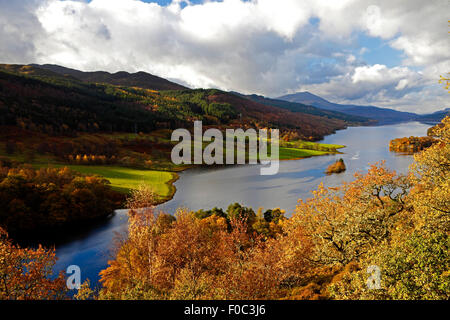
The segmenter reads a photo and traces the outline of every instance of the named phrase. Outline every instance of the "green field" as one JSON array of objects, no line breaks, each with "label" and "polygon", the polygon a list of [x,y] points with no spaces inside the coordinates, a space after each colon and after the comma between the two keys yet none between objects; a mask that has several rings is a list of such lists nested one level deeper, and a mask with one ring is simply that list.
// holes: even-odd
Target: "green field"
[{"label": "green field", "polygon": [[111,182],[111,186],[114,190],[127,193],[132,189],[136,189],[140,184],[145,183],[151,186],[156,195],[161,199],[167,199],[173,196],[175,189],[172,185],[172,182],[177,179],[177,174],[172,172],[134,169],[130,168],[114,166],[94,166],[72,165],[64,165],[75,171],[89,175],[98,175],[105,178]]},{"label": "green field", "polygon": [[[112,189],[124,193],[128,193],[133,189],[137,189],[141,183],[147,183],[153,190],[159,201],[169,200],[175,194],[175,188],[172,183],[179,177],[176,173],[172,172],[151,170],[137,169],[115,166],[91,166],[81,165],[59,164],[50,164],[51,167],[67,167],[74,171],[75,171],[88,175],[98,175],[110,181]],[[35,163],[33,167],[47,167],[49,164]]]},{"label": "green field", "polygon": [[329,154],[332,152],[326,151],[313,150],[305,149],[301,149],[284,147],[280,147],[279,152],[279,156],[280,160],[289,160],[293,159],[304,158],[313,156],[317,156]]},{"label": "green field", "polygon": [[311,142],[304,141],[298,140],[300,141],[286,142],[282,142],[279,152],[280,160],[286,160],[302,158],[331,154],[339,153],[338,149],[344,148],[344,145],[326,144]]}]

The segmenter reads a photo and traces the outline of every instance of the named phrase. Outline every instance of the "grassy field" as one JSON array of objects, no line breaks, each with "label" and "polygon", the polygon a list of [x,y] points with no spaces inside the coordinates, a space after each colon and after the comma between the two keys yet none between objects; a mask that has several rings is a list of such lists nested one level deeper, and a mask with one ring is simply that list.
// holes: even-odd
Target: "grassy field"
[{"label": "grassy field", "polygon": [[131,190],[137,188],[141,183],[145,183],[151,186],[151,187],[160,200],[166,200],[171,198],[175,192],[175,188],[172,184],[178,177],[177,173],[161,171],[136,169],[116,166],[95,166],[73,165],[54,165],[57,166],[65,166],[80,173],[90,175],[98,175],[103,177],[110,181],[113,189],[120,192],[127,193]]},{"label": "grassy field", "polygon": [[328,144],[317,142],[312,142],[300,140],[296,140],[298,141],[282,142],[281,141],[281,146],[283,146],[302,149],[327,149],[331,150],[334,149],[336,149],[335,150],[346,147],[344,145],[332,144]]},{"label": "grassy field", "polygon": [[339,153],[338,149],[344,148],[344,145],[331,144],[327,144],[311,142],[304,141],[298,140],[300,141],[286,142],[282,142],[280,146],[280,160],[286,160],[304,158],[308,157],[324,155],[329,154]]},{"label": "grassy field", "polygon": [[[292,147],[288,147],[280,146],[279,149],[279,159],[282,160],[292,160],[306,158],[314,156],[318,156],[337,153],[337,152],[327,150],[321,150],[303,149]],[[249,158],[247,154],[246,153],[246,160],[247,162]],[[257,154],[256,159],[260,159],[258,155]],[[256,157],[251,157],[252,160]]]},{"label": "grassy field", "polygon": [[306,149],[301,149],[284,147],[280,147],[279,154],[280,160],[287,160],[303,158],[314,156],[317,156],[329,154],[331,153],[327,151],[312,150]]}]

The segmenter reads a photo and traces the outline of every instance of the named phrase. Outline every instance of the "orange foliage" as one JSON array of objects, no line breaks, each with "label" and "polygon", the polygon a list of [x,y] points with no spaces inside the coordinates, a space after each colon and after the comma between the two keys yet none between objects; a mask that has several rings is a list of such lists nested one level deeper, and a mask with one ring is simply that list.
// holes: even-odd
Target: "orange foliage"
[{"label": "orange foliage", "polygon": [[303,229],[314,244],[315,250],[314,258],[318,263],[335,264],[345,264],[354,260],[364,253],[375,243],[387,238],[395,225],[398,215],[407,209],[405,201],[410,184],[405,176],[399,176],[394,172],[387,170],[382,163],[381,167],[373,164],[366,175],[356,174],[356,180],[336,188],[326,188],[322,185],[313,193],[314,197],[305,202],[300,200],[296,213],[288,222]]},{"label": "orange foliage", "polygon": [[412,136],[408,138],[406,137],[391,140],[389,146],[390,151],[410,153],[413,153],[421,151],[429,147],[438,141],[435,138],[427,136],[428,137],[414,137]]},{"label": "orange foliage", "polygon": [[[284,287],[302,276],[308,266],[306,258],[310,248],[303,240],[299,229],[292,229],[290,236],[280,236],[279,240],[274,238],[266,239],[261,235],[252,232],[245,218],[234,218],[228,223],[226,218],[214,214],[204,218],[198,218],[192,213],[186,210],[178,210],[175,220],[164,214],[155,215],[151,209],[138,210],[132,209],[129,215],[129,236],[119,247],[115,259],[109,262],[110,266],[100,274],[103,287],[100,298],[144,299],[274,299],[282,296]],[[134,195],[129,207],[143,206],[143,193]]]},{"label": "orange foliage", "polygon": [[54,250],[47,250],[39,246],[37,249],[21,248],[12,244],[4,230],[0,228],[0,300],[35,300],[60,299],[65,298],[66,290],[64,275],[62,273],[54,279],[52,279],[52,268],[56,261]]},{"label": "orange foliage", "polygon": [[344,162],[343,159],[341,159],[337,161],[329,166],[326,171],[326,174],[340,173],[346,170],[346,167]]}]

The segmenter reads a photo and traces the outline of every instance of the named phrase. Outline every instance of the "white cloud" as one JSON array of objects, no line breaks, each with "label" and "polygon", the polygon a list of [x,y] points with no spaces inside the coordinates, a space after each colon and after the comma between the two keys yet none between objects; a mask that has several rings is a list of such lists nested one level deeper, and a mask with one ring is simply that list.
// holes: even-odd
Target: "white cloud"
[{"label": "white cloud", "polygon": [[38,39],[42,35],[43,31],[39,22],[34,12],[38,1],[30,0],[18,1],[0,0],[0,56],[5,62],[18,63],[25,61],[30,61],[35,58],[35,48],[34,41]]},{"label": "white cloud", "polygon": [[395,86],[395,90],[401,90],[405,89],[408,85],[409,81],[408,79],[401,79],[398,83],[396,87]]},{"label": "white cloud", "polygon": [[[423,110],[422,100],[425,94],[437,94],[430,87],[437,87],[438,75],[450,70],[447,22],[447,0],[430,1],[352,0],[339,1],[319,0],[254,0],[250,1],[226,0],[219,2],[208,1],[199,5],[189,5],[182,9],[178,0],[166,7],[135,0],[102,0],[84,1],[36,0],[14,1],[0,0],[0,54],[5,62],[24,63],[55,63],[85,70],[130,71],[143,70],[196,87],[218,87],[223,89],[276,96],[302,88],[341,101],[376,104]],[[381,39],[404,54],[402,65],[391,68],[381,64],[368,65],[358,57],[372,48],[358,47],[356,34],[363,34]],[[431,110],[441,108],[441,104],[433,104],[434,96],[428,96],[427,107]],[[421,102],[414,103],[413,95],[420,92]]]},{"label": "white cloud", "polygon": [[386,72],[390,72],[389,71],[385,65],[376,64],[372,66],[363,66],[355,68],[354,74],[352,76],[352,82],[356,84],[356,83],[361,82],[380,82],[384,80],[386,75]]},{"label": "white cloud", "polygon": [[360,66],[355,68],[353,73],[351,77],[353,84],[359,84],[364,83],[377,86],[382,85],[393,85],[393,84],[401,81],[401,85],[400,82],[395,89],[400,90],[405,89],[408,83],[414,83],[419,86],[419,85],[423,84],[421,80],[421,73],[413,71],[405,67],[397,67],[389,68],[384,65],[376,64],[371,66]]},{"label": "white cloud", "polygon": [[400,25],[401,21],[394,16],[386,15],[379,6],[375,5],[369,5],[363,15],[363,21],[368,32],[371,36],[384,38],[385,39],[392,38],[399,30]]}]

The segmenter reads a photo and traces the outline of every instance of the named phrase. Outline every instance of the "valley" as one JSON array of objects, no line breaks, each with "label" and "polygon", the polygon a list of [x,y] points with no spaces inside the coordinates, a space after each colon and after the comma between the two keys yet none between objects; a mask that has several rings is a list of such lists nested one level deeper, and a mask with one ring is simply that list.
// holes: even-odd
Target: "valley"
[{"label": "valley", "polygon": [[[11,232],[14,241],[33,246],[40,244],[56,248],[57,263],[52,267],[55,273],[65,270],[68,265],[79,265],[83,271],[82,281],[89,279],[93,287],[111,286],[98,281],[112,277],[107,271],[114,267],[107,258],[134,224],[130,225],[128,211],[120,208],[130,205],[126,200],[136,198],[144,189],[144,207],[153,208],[162,227],[186,219],[198,219],[198,226],[217,225],[225,230],[234,224],[234,217],[247,216],[245,236],[275,239],[283,230],[283,224],[298,214],[299,206],[311,201],[311,192],[326,185],[332,190],[369,171],[370,176],[378,169],[387,178],[391,175],[383,171],[383,165],[404,174],[413,160],[411,156],[389,152],[389,141],[402,136],[423,136],[429,126],[419,122],[404,122],[417,118],[379,118],[375,109],[367,108],[364,113],[325,109],[302,103],[210,89],[190,89],[173,84],[167,80],[142,73],[86,73],[55,66],[40,66],[0,65],[0,165],[2,199],[7,204],[0,217]],[[272,176],[259,175],[260,165],[215,166],[174,164],[171,159],[171,151],[177,142],[171,140],[172,130],[179,128],[191,129],[193,121],[202,121],[204,130],[216,128],[223,132],[227,129],[256,129],[275,128],[280,130],[279,157],[281,161],[279,174]],[[206,141],[202,143],[202,151],[209,145]],[[321,194],[314,191],[313,198]],[[398,114],[391,110],[387,115]]]}]

